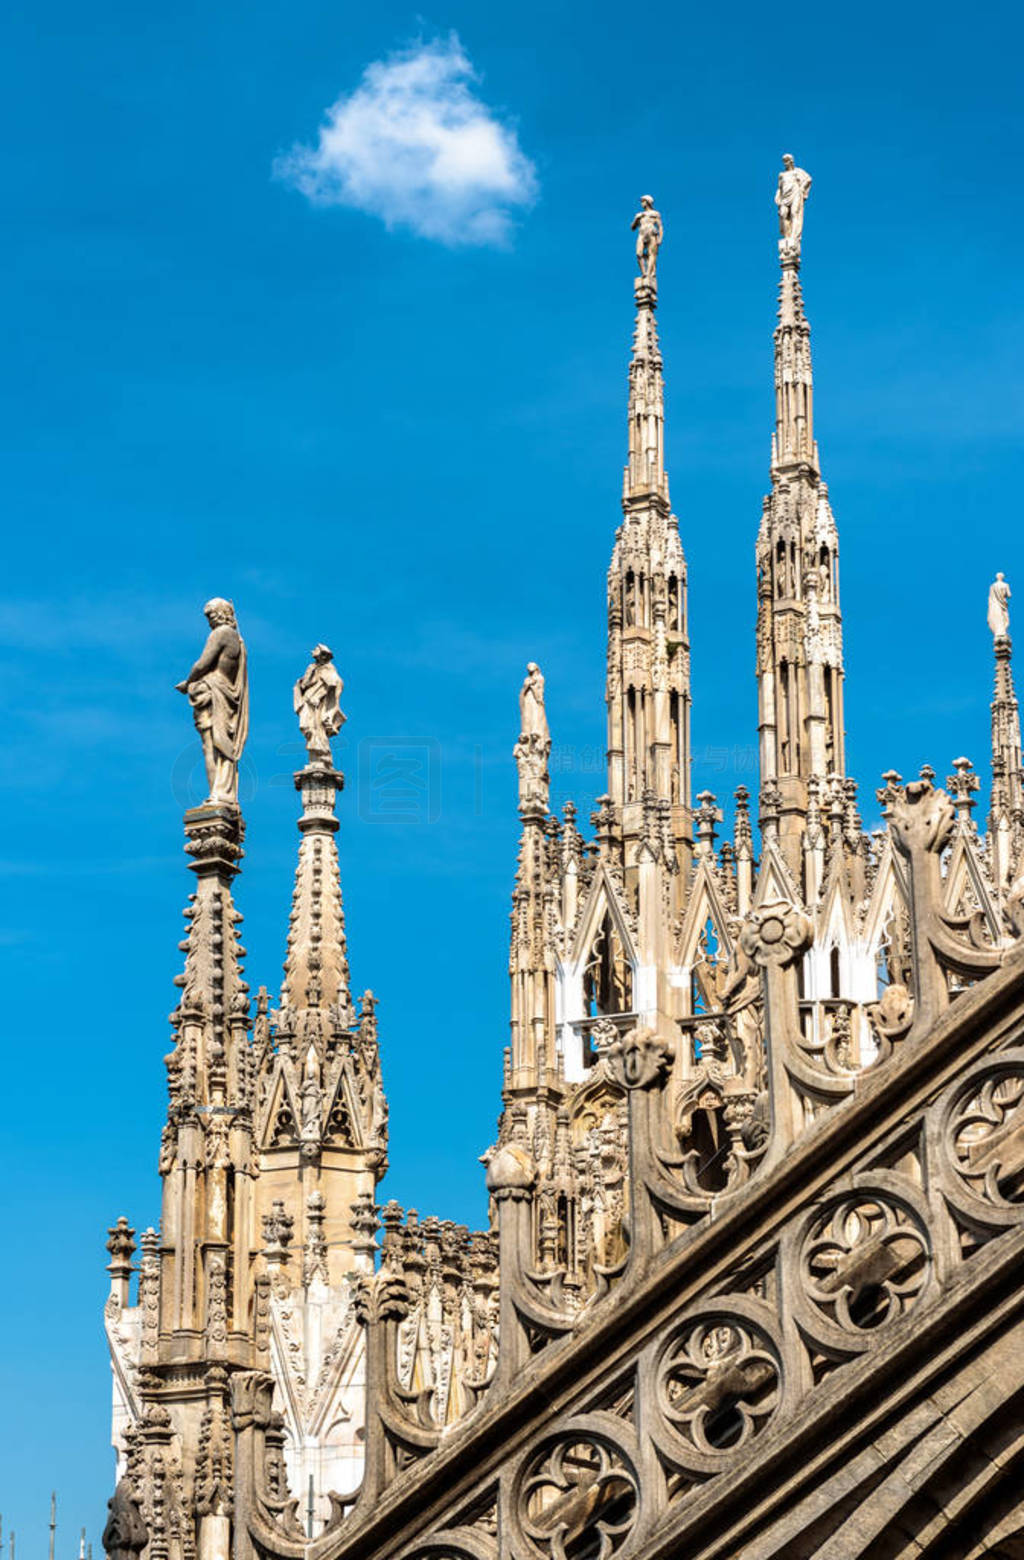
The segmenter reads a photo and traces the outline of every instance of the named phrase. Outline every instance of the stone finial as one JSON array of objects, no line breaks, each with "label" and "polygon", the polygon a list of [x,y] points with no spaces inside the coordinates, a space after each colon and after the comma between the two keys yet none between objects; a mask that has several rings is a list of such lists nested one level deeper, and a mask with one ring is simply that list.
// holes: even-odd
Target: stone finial
[{"label": "stone finial", "polygon": [[709,857],[713,856],[716,833],[716,825],[722,821],[723,814],[717,803],[715,795],[706,789],[697,795],[697,806],[694,815],[699,852],[703,855]]},{"label": "stone finial", "polygon": [[883,773],[881,778],[885,782],[882,787],[876,789],[876,797],[882,808],[883,816],[889,818],[893,808],[903,794],[902,784],[902,777],[898,771],[892,769]]},{"label": "stone finial", "polygon": [[993,583],[989,586],[987,617],[988,626],[995,639],[1009,634],[1009,612],[1008,603],[1011,597],[1011,590],[1002,573],[998,572]]},{"label": "stone finial", "polygon": [[248,733],[249,701],[246,648],[238,630],[233,603],[223,598],[212,598],[203,608],[211,629],[202,653],[184,680],[174,686],[189,698],[197,731],[201,739],[209,790],[207,805],[238,807],[238,766]]},{"label": "stone finial", "polygon": [[303,1256],[303,1283],[308,1289],[315,1280],[320,1280],[325,1284],[329,1282],[329,1274],[327,1262],[327,1243],[325,1233],[326,1200],[322,1192],[314,1189],[306,1198],[306,1213],[307,1233]]},{"label": "stone finial", "polygon": [[800,257],[803,223],[804,206],[811,187],[811,176],[804,170],[796,166],[793,158],[789,153],[783,155],[783,168],[779,174],[775,200],[779,215],[780,231],[779,250],[782,261],[798,262]]},{"label": "stone finial", "polygon": [[[378,1218],[378,1212],[372,1196],[369,1192],[363,1192],[356,1197],[351,1206],[352,1249],[358,1257],[363,1257],[371,1268],[377,1250],[376,1235],[382,1224],[391,1236],[397,1227],[394,1210],[399,1206],[393,1199],[385,1206],[383,1219]],[[400,1208],[397,1221],[401,1220]]]},{"label": "stone finial", "polygon": [[111,1281],[111,1299],[122,1307],[128,1306],[132,1266],[132,1259],[136,1249],[135,1234],[126,1217],[121,1216],[109,1230],[106,1248],[112,1258],[107,1268]]},{"label": "stone finial", "polygon": [[734,792],[735,811],[734,835],[737,857],[745,859],[752,855],[753,845],[753,838],[750,817],[750,799],[748,787],[741,785]]},{"label": "stone finial", "polygon": [[136,1248],[134,1230],[125,1216],[120,1216],[115,1225],[109,1228],[106,1248],[112,1258],[107,1271],[119,1270],[126,1264],[129,1268]]},{"label": "stone finial", "polygon": [[595,809],[590,815],[590,821],[596,833],[599,850],[602,856],[607,856],[610,852],[615,823],[615,809],[610,795],[604,794],[595,799]]},{"label": "stone finial", "polygon": [[980,779],[973,769],[971,761],[965,757],[959,757],[953,761],[954,773],[946,777],[946,789],[952,797],[959,818],[964,821],[969,820],[970,813],[975,804],[973,795],[980,789]]},{"label": "stone finial", "polygon": [[285,1211],[284,1200],[278,1199],[272,1202],[271,1213],[262,1215],[262,1232],[264,1244],[264,1256],[270,1261],[282,1263],[288,1259],[288,1248],[293,1238],[294,1226],[294,1217]]},{"label": "stone finial", "polygon": [[778,785],[773,779],[762,783],[759,796],[759,819],[763,837],[767,840],[777,840],[779,816],[783,805],[783,795]]},{"label": "stone finial", "polygon": [[311,662],[294,685],[293,704],[305,742],[310,766],[332,768],[330,739],[339,732],[346,718],[340,707],[340,697],[345,684],[333,663],[333,652],[323,643],[314,646]]}]

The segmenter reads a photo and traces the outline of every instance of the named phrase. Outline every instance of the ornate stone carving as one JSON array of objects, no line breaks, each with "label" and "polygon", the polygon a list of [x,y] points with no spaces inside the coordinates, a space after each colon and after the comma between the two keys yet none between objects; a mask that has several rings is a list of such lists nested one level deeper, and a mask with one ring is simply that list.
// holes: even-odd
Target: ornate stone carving
[{"label": "ornate stone carving", "polygon": [[234,1497],[233,1470],[233,1443],[228,1402],[227,1373],[223,1368],[213,1367],[206,1376],[209,1401],[200,1424],[195,1476],[195,1490],[196,1508],[200,1515],[230,1515],[233,1509]]},{"label": "ornate stone carving", "polygon": [[873,1032],[887,1055],[893,1043],[905,1038],[912,1026],[914,1013],[914,998],[901,982],[893,982],[888,985],[878,1002],[867,1006],[866,1014]]},{"label": "ornate stone carving", "polygon": [[498,1146],[488,1159],[487,1168],[487,1188],[495,1198],[526,1198],[537,1181],[537,1166],[525,1146],[514,1142],[508,1142]]},{"label": "ornate stone carving", "polygon": [[321,1192],[314,1190],[307,1197],[307,1238],[304,1251],[303,1266],[303,1283],[307,1288],[317,1279],[326,1285],[328,1281],[327,1246],[324,1230],[324,1219],[326,1200]]},{"label": "ornate stone carving", "polygon": [[149,1533],[128,1479],[123,1477],[118,1483],[113,1496],[108,1502],[108,1517],[102,1536],[102,1545],[109,1560],[134,1560],[149,1543]]},{"label": "ornate stone carving", "polygon": [[784,258],[799,258],[802,238],[804,207],[812,183],[811,176],[804,170],[796,166],[793,158],[789,153],[783,155],[783,168],[779,175],[775,200],[779,214],[780,232],[779,251]]},{"label": "ornate stone carving", "polygon": [[590,1555],[595,1560],[607,1560],[624,1546],[639,1517],[639,1481],[630,1460],[609,1438],[582,1431],[568,1431],[536,1452],[527,1462],[517,1482],[516,1499],[518,1522],[533,1551],[549,1560],[570,1560],[574,1556]]},{"label": "ornate stone carving", "polygon": [[293,701],[300,728],[306,742],[309,764],[330,767],[332,760],[330,739],[338,733],[346,718],[339,705],[344,683],[333,663],[333,652],[323,643],[314,646],[311,662],[294,686]]},{"label": "ornate stone carving", "polygon": [[656,1403],[662,1418],[688,1450],[682,1461],[696,1467],[713,1467],[742,1448],[764,1429],[779,1407],[782,1372],[778,1351],[766,1330],[745,1315],[724,1306],[720,1312],[712,1311],[692,1318],[674,1332],[660,1354],[656,1370]]},{"label": "ornate stone carving", "polygon": [[[691,795],[686,565],[667,490],[663,369],[654,316],[662,222],[648,197],[636,219],[638,271],[622,516],[608,579],[607,782],[585,841],[570,807],[563,826],[548,813],[551,745],[539,667],[527,666],[516,751],[522,824],[511,939],[512,1019],[498,1145],[486,1156],[493,1228],[483,1233],[376,1201],[388,1134],[373,997],[352,1004],[335,841],[342,776],[330,766],[342,681],[320,645],[293,694],[310,761],[299,775],[302,841],[279,1011],[261,994],[251,1040],[230,882],[242,858],[236,774],[245,720],[244,646],[225,603],[210,603],[211,639],[185,684],[203,740],[212,800],[185,819],[197,891],[190,905],[161,1156],[164,1226],[142,1237],[138,1306],[130,1305],[131,1231],[113,1226],[108,1326],[115,1366],[116,1427],[153,1560],[508,1560],[617,1560],[755,1548],[870,1552],[871,1535],[848,1536],[901,1486],[896,1443],[911,1432],[915,1513],[932,1522],[927,1414],[1004,1413],[1024,1389],[1009,1328],[1024,1245],[1024,1056],[999,1049],[1022,1030],[1022,962],[1024,799],[1004,581],[994,586],[993,792],[987,839],[979,833],[978,774],[954,759],[945,800],[928,770],[908,787],[891,771],[881,795],[888,825],[868,848],[845,761],[838,539],[815,441],[810,345],[797,268],[809,177],[787,158],[778,191],[782,270],[775,348],[776,427],[757,551],[761,844],[756,858],[746,788],[738,789],[734,844],[719,845],[714,794]],[[748,751],[708,753],[704,772],[757,771],[753,734]],[[860,1077],[873,1052],[911,1035],[898,1064]],[[289,1473],[304,1506],[313,1476],[312,1545],[288,1488]],[[957,1382],[956,1338],[967,1339],[974,1382]],[[973,1480],[980,1464],[968,1443],[955,1449]],[[811,1524],[791,1519],[804,1483]],[[1001,1368],[981,1364],[996,1328]],[[139,1550],[112,1535],[119,1560]]]},{"label": "ornate stone carving", "polygon": [[660,215],[654,207],[653,196],[643,195],[641,199],[641,208],[632,221],[631,230],[637,232],[636,247],[636,257],[642,282],[656,285],[656,278],[658,253],[663,239],[663,223]]},{"label": "ornate stone carving", "polygon": [[953,1169],[977,1203],[996,1210],[1014,1210],[1012,1218],[1024,1218],[1024,1054],[1017,1050],[1005,1060],[995,1058],[956,1089],[945,1119],[943,1136]]},{"label": "ornate stone carving", "polygon": [[883,1193],[873,1195],[865,1189],[828,1204],[813,1220],[802,1244],[801,1268],[808,1297],[831,1325],[846,1333],[859,1333],[891,1323],[910,1310],[920,1297],[929,1276],[930,1255],[928,1238],[923,1222],[903,1203]]},{"label": "ornate stone carving", "polygon": [[1008,890],[1006,898],[1006,917],[1013,932],[1018,936],[1024,936],[1024,875],[1016,879]]},{"label": "ornate stone carving", "polygon": [[362,1275],[356,1282],[353,1292],[354,1313],[357,1321],[364,1326],[386,1321],[402,1322],[408,1314],[410,1303],[409,1288],[403,1275],[383,1269],[377,1275]]},{"label": "ornate stone carving", "polygon": [[149,1228],[142,1233],[139,1287],[139,1304],[141,1316],[140,1358],[142,1364],[152,1363],[156,1357],[159,1332],[160,1312],[160,1267],[159,1238],[155,1229]]},{"label": "ornate stone carving", "polygon": [[938,853],[949,843],[955,819],[954,809],[950,798],[944,791],[935,789],[928,777],[906,783],[906,787],[892,798],[890,824],[895,845],[907,857],[915,850]]},{"label": "ornate stone carving", "polygon": [[272,1205],[271,1212],[262,1216],[262,1231],[264,1255],[269,1261],[282,1262],[287,1260],[294,1230],[294,1216],[287,1212],[283,1200],[277,1198]]},{"label": "ornate stone carving", "polygon": [[228,1320],[227,1315],[227,1274],[225,1253],[218,1251],[209,1252],[207,1267],[206,1335],[207,1345],[214,1357],[220,1357],[226,1349]]},{"label": "ornate stone carving", "polygon": [[740,944],[745,954],[761,967],[773,966],[786,967],[802,955],[810,945],[814,929],[809,918],[794,905],[784,902],[776,902],[751,911],[743,925],[740,937]]},{"label": "ornate stone carving", "polygon": [[184,680],[176,685],[177,689],[188,696],[203,749],[209,792],[207,804],[238,806],[238,766],[248,733],[249,704],[246,647],[238,631],[233,604],[222,598],[214,598],[203,608],[211,630],[201,655]]},{"label": "ornate stone carving", "polygon": [[520,716],[521,732],[514,749],[519,779],[519,811],[546,813],[548,804],[549,784],[548,761],[551,749],[551,741],[544,704],[544,680],[538,665],[532,662],[527,665],[526,676],[520,692]]},{"label": "ornate stone carving", "polygon": [[1011,597],[1011,590],[1002,573],[998,572],[989,589],[987,619],[989,629],[995,638],[1008,635],[1009,631],[1009,609],[1008,604]]},{"label": "ornate stone carving", "polygon": [[672,1059],[672,1047],[647,1027],[638,1026],[609,1043],[605,1052],[612,1075],[620,1085],[626,1088],[648,1088],[660,1080]]}]

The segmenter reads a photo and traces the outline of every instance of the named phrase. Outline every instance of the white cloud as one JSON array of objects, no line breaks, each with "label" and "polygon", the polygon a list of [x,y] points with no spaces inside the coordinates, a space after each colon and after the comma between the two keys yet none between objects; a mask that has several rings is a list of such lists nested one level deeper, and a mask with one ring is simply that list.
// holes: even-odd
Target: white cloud
[{"label": "white cloud", "polygon": [[456,35],[446,41],[420,45],[368,66],[358,87],[331,105],[316,146],[298,145],[276,161],[274,171],[316,203],[346,205],[380,217],[388,227],[399,225],[446,244],[501,244],[509,236],[512,209],[531,205],[538,189],[534,166],[519,147],[516,132],[474,94],[475,72]]}]

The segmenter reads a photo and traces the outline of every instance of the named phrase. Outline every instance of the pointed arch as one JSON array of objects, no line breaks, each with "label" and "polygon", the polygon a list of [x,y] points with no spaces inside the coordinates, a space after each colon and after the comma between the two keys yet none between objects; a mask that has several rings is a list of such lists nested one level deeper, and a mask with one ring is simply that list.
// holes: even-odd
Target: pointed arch
[{"label": "pointed arch", "polygon": [[768,841],[763,846],[760,866],[752,901],[752,908],[759,908],[766,904],[784,901],[798,905],[802,904],[802,896],[777,844],[773,841]]},{"label": "pointed arch", "polygon": [[301,1113],[294,1088],[284,1058],[280,1056],[276,1060],[263,1117],[256,1137],[260,1147],[264,1150],[298,1139],[301,1122]]},{"label": "pointed arch", "polygon": [[626,957],[635,969],[637,960],[632,922],[621,899],[619,888],[603,863],[598,868],[577,921],[571,944],[571,960],[578,964],[585,956],[596,934],[599,925],[606,915],[610,917]]},{"label": "pointed arch", "polygon": [[1002,933],[999,914],[995,904],[985,870],[979,856],[977,838],[961,827],[957,829],[951,847],[944,888],[943,902],[947,915],[967,919],[979,912],[984,918],[986,930],[994,943],[998,943]]}]

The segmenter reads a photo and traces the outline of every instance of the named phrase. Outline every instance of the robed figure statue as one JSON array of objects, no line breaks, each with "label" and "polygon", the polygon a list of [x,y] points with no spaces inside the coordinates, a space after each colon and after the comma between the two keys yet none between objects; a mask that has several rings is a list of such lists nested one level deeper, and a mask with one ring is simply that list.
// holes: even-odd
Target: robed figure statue
[{"label": "robed figure statue", "polygon": [[792,155],[786,153],[783,158],[783,170],[779,173],[775,201],[779,213],[780,229],[779,251],[783,258],[795,258],[799,260],[800,255],[805,205],[812,182],[811,176],[803,169],[795,165]]},{"label": "robed figure statue", "polygon": [[518,770],[520,808],[545,810],[548,804],[549,788],[548,759],[551,748],[551,741],[544,703],[544,678],[538,665],[530,661],[520,693],[519,701],[521,733],[513,751]]},{"label": "robed figure statue", "polygon": [[1009,601],[1011,594],[1010,588],[1004,577],[1003,573],[999,572],[989,589],[987,619],[989,628],[995,638],[1009,635]]},{"label": "robed figure statue", "polygon": [[337,734],[346,718],[339,705],[344,683],[333,662],[333,654],[328,646],[319,643],[312,652],[312,662],[294,685],[293,703],[307,747],[309,763],[329,767],[332,761],[330,738]]},{"label": "robed figure statue", "polygon": [[238,630],[233,605],[223,598],[214,598],[203,608],[211,629],[201,655],[185,679],[176,685],[177,689],[188,696],[203,749],[209,793],[206,804],[238,806],[238,765],[248,733],[249,707],[246,648]]}]

